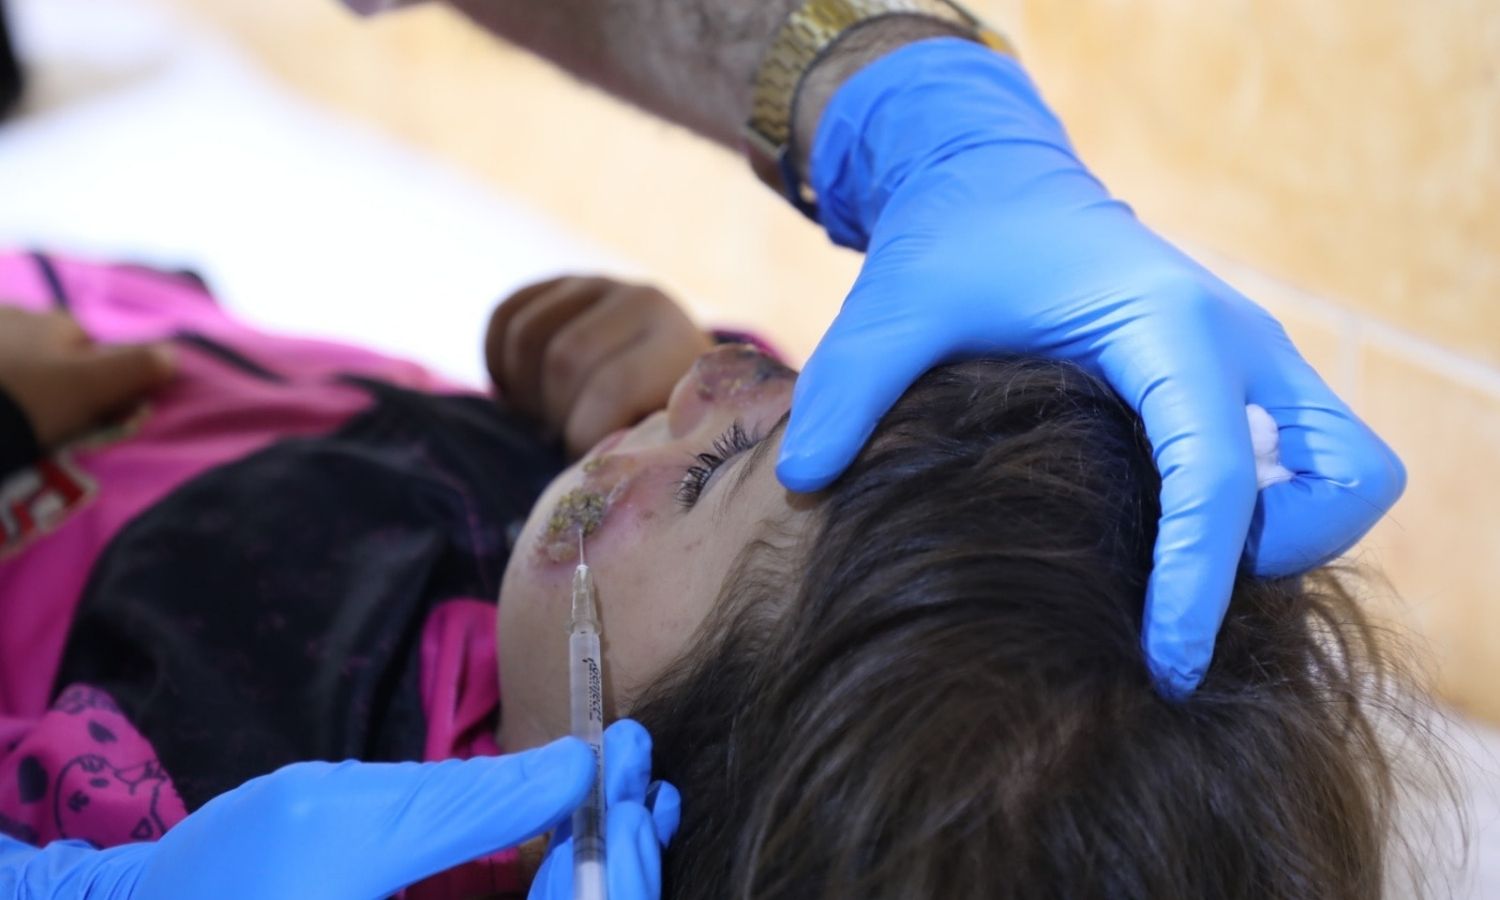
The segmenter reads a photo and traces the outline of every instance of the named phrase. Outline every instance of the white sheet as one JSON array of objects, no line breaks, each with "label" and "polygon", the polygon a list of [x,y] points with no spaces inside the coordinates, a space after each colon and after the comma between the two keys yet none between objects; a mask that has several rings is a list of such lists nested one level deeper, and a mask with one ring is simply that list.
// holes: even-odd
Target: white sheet
[{"label": "white sheet", "polygon": [[[233,309],[266,327],[336,337],[414,358],[467,383],[483,383],[479,344],[493,300],[525,282],[561,271],[632,271],[634,266],[558,228],[533,211],[402,147],[315,109],[274,86],[233,50],[135,0],[13,0],[21,43],[39,78],[33,112],[0,130],[0,244],[33,245],[198,268]],[[1452,874],[1455,897],[1500,898],[1500,731],[1460,722],[1451,739],[1461,758],[1471,837],[1466,872]],[[1436,859],[1428,865],[1440,880],[1453,866]],[[697,303],[694,312],[713,322],[716,310]],[[1457,850],[1447,841],[1442,854],[1451,860]]]},{"label": "white sheet", "polygon": [[22,244],[199,268],[231,308],[270,328],[337,337],[412,357],[468,383],[483,383],[480,340],[495,299],[529,281],[562,271],[630,271],[630,266],[482,186],[350,123],[339,122],[279,89],[230,48],[133,0],[24,0],[15,5],[21,50],[38,70],[37,110],[0,130],[0,244]]}]

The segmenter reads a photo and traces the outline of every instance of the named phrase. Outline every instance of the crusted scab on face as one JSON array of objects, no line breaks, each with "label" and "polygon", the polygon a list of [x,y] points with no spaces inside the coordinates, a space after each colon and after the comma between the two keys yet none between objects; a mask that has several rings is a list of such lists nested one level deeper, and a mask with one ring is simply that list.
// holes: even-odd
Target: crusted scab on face
[{"label": "crusted scab on face", "polygon": [[563,496],[554,509],[547,525],[547,537],[550,544],[572,536],[576,531],[586,536],[598,528],[608,504],[606,496],[601,492],[584,488],[576,488]]},{"label": "crusted scab on face", "polygon": [[537,549],[541,556],[554,563],[578,559],[579,537],[588,537],[596,532],[628,490],[639,470],[639,465],[626,457],[606,455],[584,462],[582,483],[563,494],[551,509],[544,528],[537,539]]},{"label": "crusted scab on face", "polygon": [[723,401],[747,390],[756,388],[774,378],[795,378],[795,371],[748,344],[728,345],[711,356],[702,358],[693,370],[699,397],[709,401]]}]

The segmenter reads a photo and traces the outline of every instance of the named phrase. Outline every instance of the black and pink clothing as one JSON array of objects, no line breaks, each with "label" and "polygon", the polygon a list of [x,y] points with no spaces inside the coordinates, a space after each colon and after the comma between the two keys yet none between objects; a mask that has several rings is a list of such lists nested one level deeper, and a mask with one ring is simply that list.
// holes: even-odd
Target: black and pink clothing
[{"label": "black and pink clothing", "polygon": [[[132,420],[7,475],[0,487],[0,832],[30,843],[77,837],[102,846],[155,838],[212,797],[284,764],[305,759],[428,760],[493,752],[500,703],[494,637],[496,599],[512,536],[563,460],[524,423],[499,410],[489,398],[444,382],[417,366],[342,345],[266,335],[234,321],[192,277],[21,254],[0,255],[0,301],[35,310],[66,308],[97,341],[175,340],[181,375]],[[525,891],[510,853],[419,885],[408,896],[437,897]]]}]

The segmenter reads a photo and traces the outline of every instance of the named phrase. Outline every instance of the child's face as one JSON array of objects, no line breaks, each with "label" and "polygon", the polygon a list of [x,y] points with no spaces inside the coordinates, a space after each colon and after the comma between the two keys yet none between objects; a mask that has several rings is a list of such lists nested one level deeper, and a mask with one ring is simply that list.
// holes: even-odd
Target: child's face
[{"label": "child's face", "polygon": [[[550,484],[530,516],[505,573],[500,602],[498,636],[502,701],[500,745],[509,752],[539,745],[569,732],[567,629],[571,606],[571,578],[578,559],[578,534],[583,530],[586,557],[597,584],[608,716],[616,715],[621,703],[652,681],[687,648],[689,640],[715,604],[729,571],[748,542],[762,533],[766,521],[783,523],[786,535],[798,535],[806,523],[810,501],[783,489],[773,473],[784,419],[789,409],[795,373],[745,345],[731,345],[704,354],[677,384],[666,410],[604,440]],[[699,454],[721,454],[727,460],[710,475],[694,501],[694,466],[706,467]],[[737,425],[747,440],[736,440]]]}]

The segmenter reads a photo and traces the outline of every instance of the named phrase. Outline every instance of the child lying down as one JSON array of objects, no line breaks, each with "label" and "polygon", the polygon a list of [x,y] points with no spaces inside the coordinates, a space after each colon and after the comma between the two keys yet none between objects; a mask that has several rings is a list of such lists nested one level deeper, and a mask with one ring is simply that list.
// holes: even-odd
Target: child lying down
[{"label": "child lying down", "polygon": [[[653,735],[655,773],[682,791],[682,826],[665,859],[668,898],[1369,898],[1383,893],[1400,774],[1384,720],[1406,684],[1373,627],[1332,577],[1239,582],[1205,682],[1188,700],[1166,701],[1153,690],[1138,638],[1157,519],[1159,480],[1139,421],[1100,381],[1070,365],[1016,357],[942,365],[911,387],[843,478],[819,495],[788,494],[772,471],[796,374],[753,344],[716,342],[657,292],[598,279],[566,279],[526,289],[496,311],[488,353],[503,402],[446,384],[418,367],[352,348],[258,333],[234,321],[188,276],[30,256],[0,257],[0,289],[11,334],[81,327],[99,341],[170,340],[177,373],[139,411],[65,444],[67,392],[0,381],[32,433],[0,436],[12,448],[34,438],[42,453],[6,475],[0,510],[0,830],[34,844],[71,836],[103,845],[154,839],[216,795],[288,763],[305,759],[428,760],[534,748],[568,732],[566,624],[580,532],[599,585],[608,717],[634,716]],[[408,896],[523,895],[530,870],[513,851],[413,887]]]}]

